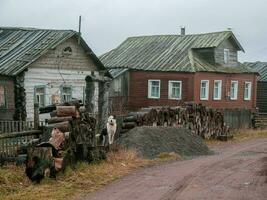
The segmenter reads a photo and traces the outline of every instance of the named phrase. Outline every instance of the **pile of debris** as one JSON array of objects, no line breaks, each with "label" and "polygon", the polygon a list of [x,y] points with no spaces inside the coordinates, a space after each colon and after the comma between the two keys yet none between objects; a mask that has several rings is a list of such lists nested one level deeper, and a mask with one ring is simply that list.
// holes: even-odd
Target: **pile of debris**
[{"label": "pile of debris", "polygon": [[105,151],[96,147],[96,141],[95,134],[97,122],[95,118],[93,117],[81,107],[79,102],[75,101],[66,103],[63,105],[51,106],[40,109],[41,113],[50,112],[51,119],[48,120],[48,125],[44,128],[42,136],[39,140],[33,142],[27,149],[26,173],[31,180],[38,182],[45,176],[55,177],[55,174],[59,171],[63,170],[67,165],[73,166],[79,160],[93,161],[103,159],[105,158]]},{"label": "pile of debris", "polygon": [[216,138],[216,139],[225,137],[225,136],[229,135],[229,127],[225,125],[224,120],[223,113],[218,110],[208,108],[202,105],[190,104],[186,104],[188,105],[178,107],[170,108],[171,107],[166,108],[162,107],[154,108],[145,108],[138,112],[131,112],[125,117],[123,121],[121,133],[127,132],[131,129],[138,126],[161,126],[168,127],[166,126],[182,127],[190,130],[197,135],[207,139]]},{"label": "pile of debris", "polygon": [[204,155],[208,155],[212,153],[209,149],[205,144],[200,136],[194,134],[189,130],[184,128],[170,127],[136,127],[123,135],[115,141],[118,145],[124,146],[126,148],[134,149],[142,156],[150,158],[153,158],[164,152],[174,152],[179,155],[183,157],[188,157]]}]

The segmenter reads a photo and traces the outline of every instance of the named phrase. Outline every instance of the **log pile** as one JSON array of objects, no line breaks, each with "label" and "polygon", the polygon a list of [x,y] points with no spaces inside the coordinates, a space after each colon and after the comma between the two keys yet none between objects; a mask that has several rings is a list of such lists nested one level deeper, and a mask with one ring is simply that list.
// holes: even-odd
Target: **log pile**
[{"label": "log pile", "polygon": [[68,165],[73,166],[79,160],[93,161],[105,158],[105,151],[101,149],[96,148],[95,132],[97,123],[95,118],[90,115],[85,109],[81,108],[79,103],[75,102],[69,102],[68,105],[64,105],[50,106],[42,109],[42,113],[50,111],[51,119],[47,120],[48,124],[44,129],[41,140],[38,144],[35,144],[28,147],[26,166],[26,173],[31,180],[39,182],[47,173],[51,177],[55,176],[56,172],[63,170]]},{"label": "log pile", "polygon": [[125,117],[123,121],[121,133],[124,133],[137,126],[168,126],[181,127],[186,128],[190,130],[194,133],[206,139],[210,139],[213,138],[217,139],[229,134],[229,127],[225,125],[224,120],[223,114],[221,111],[208,108],[202,105],[191,104],[187,104],[184,106],[170,108],[162,107],[146,108],[141,110],[137,112],[131,112]]}]

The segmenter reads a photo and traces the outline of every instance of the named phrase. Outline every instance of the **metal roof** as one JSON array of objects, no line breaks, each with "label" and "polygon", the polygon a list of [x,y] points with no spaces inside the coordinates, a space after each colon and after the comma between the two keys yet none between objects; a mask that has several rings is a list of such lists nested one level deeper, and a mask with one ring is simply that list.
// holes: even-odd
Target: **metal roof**
[{"label": "metal roof", "polygon": [[218,46],[227,39],[231,39],[234,43],[238,50],[244,50],[231,31],[226,31],[220,32],[202,34],[186,35],[183,36],[179,35],[163,35],[145,36],[131,37],[126,40],[116,48],[99,57],[106,67],[111,68],[127,68],[140,70],[159,71],[197,72],[200,71],[231,73],[245,73],[250,72],[246,67],[241,64],[236,67],[230,67],[214,66],[206,62],[197,53],[196,49],[203,48],[213,48]]},{"label": "metal roof", "polygon": [[[72,30],[50,30],[46,29],[24,28],[18,28],[0,27],[0,74],[3,75],[14,76],[26,69],[28,65],[29,65],[36,60],[41,56],[48,52],[48,50],[53,49],[61,43],[68,39],[72,37],[79,37],[78,33]],[[101,62],[81,37],[81,44],[86,51],[88,55],[92,58],[96,65],[102,69],[105,69]]]},{"label": "metal roof", "polygon": [[267,81],[267,62],[246,62],[243,64],[249,67],[254,71],[259,73],[258,80],[259,81]]},{"label": "metal roof", "polygon": [[130,69],[126,68],[113,68],[115,69],[110,69],[108,70],[112,77],[115,78],[119,76]]}]

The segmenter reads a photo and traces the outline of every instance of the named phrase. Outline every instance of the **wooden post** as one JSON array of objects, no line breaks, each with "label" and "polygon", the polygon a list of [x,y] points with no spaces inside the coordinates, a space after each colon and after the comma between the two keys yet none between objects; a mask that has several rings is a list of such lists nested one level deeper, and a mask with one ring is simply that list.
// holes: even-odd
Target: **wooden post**
[{"label": "wooden post", "polygon": [[38,103],[34,103],[34,128],[36,131],[39,127],[39,104]]},{"label": "wooden post", "polygon": [[93,80],[92,76],[88,76],[85,78],[86,82],[86,87],[85,91],[86,95],[85,106],[87,112],[92,113],[93,113],[94,109],[93,99],[95,91],[94,81]]},{"label": "wooden post", "polygon": [[106,80],[104,81],[99,81],[99,87],[98,104],[98,129],[101,130],[105,127],[107,120],[109,114],[112,114],[110,113],[109,104],[109,92],[110,83]]}]

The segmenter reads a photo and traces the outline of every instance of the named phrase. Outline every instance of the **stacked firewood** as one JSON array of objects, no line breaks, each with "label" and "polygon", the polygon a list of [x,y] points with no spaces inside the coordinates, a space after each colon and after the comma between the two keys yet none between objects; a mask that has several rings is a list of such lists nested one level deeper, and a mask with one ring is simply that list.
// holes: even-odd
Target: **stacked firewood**
[{"label": "stacked firewood", "polygon": [[79,160],[91,161],[105,158],[105,152],[95,148],[96,146],[95,132],[96,128],[96,119],[90,115],[90,113],[86,112],[84,108],[80,106],[79,102],[70,102],[67,104],[47,107],[41,109],[41,113],[50,112],[51,118],[47,120],[48,124],[44,129],[41,140],[36,144],[29,146],[27,156],[26,172],[30,179],[34,181],[41,179],[46,175],[46,171],[50,171],[49,176],[54,177],[56,172],[63,170],[68,165],[72,166]]},{"label": "stacked firewood", "polygon": [[146,108],[141,110],[137,112],[131,112],[125,117],[123,121],[121,133],[127,132],[129,130],[137,126],[168,126],[183,127],[189,129],[194,133],[202,137],[207,139],[214,138],[219,138],[225,135],[229,135],[229,127],[225,125],[223,113],[221,111],[208,108],[202,105],[190,104],[185,105],[177,107],[162,107]]}]

